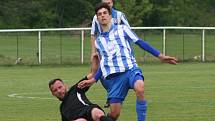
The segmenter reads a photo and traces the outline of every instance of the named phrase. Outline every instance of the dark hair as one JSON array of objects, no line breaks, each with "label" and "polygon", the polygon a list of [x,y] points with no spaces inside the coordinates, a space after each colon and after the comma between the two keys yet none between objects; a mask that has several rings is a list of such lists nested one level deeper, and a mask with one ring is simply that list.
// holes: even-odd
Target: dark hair
[{"label": "dark hair", "polygon": [[63,80],[62,80],[58,78],[54,79],[53,79],[49,81],[49,89],[51,86],[52,85],[57,81],[61,81],[60,82],[64,83]]},{"label": "dark hair", "polygon": [[98,10],[101,10],[99,9],[104,8],[108,10],[109,14],[111,14],[111,9],[107,3],[102,2],[98,4],[97,5],[95,8],[95,14],[97,14]]}]

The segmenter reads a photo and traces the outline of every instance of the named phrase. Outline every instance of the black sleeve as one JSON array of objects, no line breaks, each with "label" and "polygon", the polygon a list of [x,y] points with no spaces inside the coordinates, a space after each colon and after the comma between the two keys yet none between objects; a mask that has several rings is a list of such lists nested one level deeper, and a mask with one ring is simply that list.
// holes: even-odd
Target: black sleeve
[{"label": "black sleeve", "polygon": [[85,76],[85,77],[81,79],[77,84],[76,82],[76,87],[78,92],[84,92],[89,91],[87,90],[91,87],[90,86],[88,87],[84,87],[86,88],[81,89],[77,87],[78,83],[84,80],[88,80],[87,76]]},{"label": "black sleeve", "polygon": [[61,120],[64,121],[68,121],[65,116],[64,117],[61,113]]}]

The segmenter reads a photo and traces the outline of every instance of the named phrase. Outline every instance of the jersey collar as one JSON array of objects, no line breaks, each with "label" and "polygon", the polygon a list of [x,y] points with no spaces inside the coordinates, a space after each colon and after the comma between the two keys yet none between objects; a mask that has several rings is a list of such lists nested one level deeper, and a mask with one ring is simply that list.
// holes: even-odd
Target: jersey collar
[{"label": "jersey collar", "polygon": [[109,32],[114,29],[116,25],[112,24],[111,25],[111,26],[109,30],[110,31],[105,32],[101,32],[101,35],[104,36],[108,36]]}]

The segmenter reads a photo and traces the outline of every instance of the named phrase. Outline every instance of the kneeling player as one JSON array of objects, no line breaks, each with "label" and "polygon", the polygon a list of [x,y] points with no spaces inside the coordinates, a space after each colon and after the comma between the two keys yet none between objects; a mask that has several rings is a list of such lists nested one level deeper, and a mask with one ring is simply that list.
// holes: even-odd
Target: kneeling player
[{"label": "kneeling player", "polygon": [[[62,119],[62,121],[112,121],[112,119],[111,119],[106,116],[105,115],[104,111],[96,104],[91,103],[86,96],[85,93],[89,88],[90,87],[88,87],[81,89],[77,87],[77,85],[78,83],[74,85],[69,89],[68,88],[61,79],[54,79],[50,81],[49,82],[49,88],[53,96],[57,97],[62,102],[60,106],[60,111]],[[79,82],[83,80],[88,80],[88,78],[86,77],[79,81]]]}]

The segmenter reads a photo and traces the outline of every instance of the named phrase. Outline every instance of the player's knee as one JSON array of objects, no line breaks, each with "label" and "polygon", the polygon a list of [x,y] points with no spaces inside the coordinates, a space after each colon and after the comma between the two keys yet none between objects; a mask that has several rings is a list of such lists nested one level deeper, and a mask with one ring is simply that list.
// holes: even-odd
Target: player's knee
[{"label": "player's knee", "polygon": [[93,108],[92,111],[92,116],[94,120],[96,120],[100,119],[100,117],[105,115],[103,111],[102,110],[97,108]]},{"label": "player's knee", "polygon": [[135,84],[134,89],[137,97],[139,98],[143,98],[144,96],[144,82],[142,80],[138,80]]},{"label": "player's knee", "polygon": [[73,121],[88,121],[86,119],[82,118],[78,119]]},{"label": "player's knee", "polygon": [[138,88],[135,90],[137,95],[143,95],[144,93],[144,88]]}]

